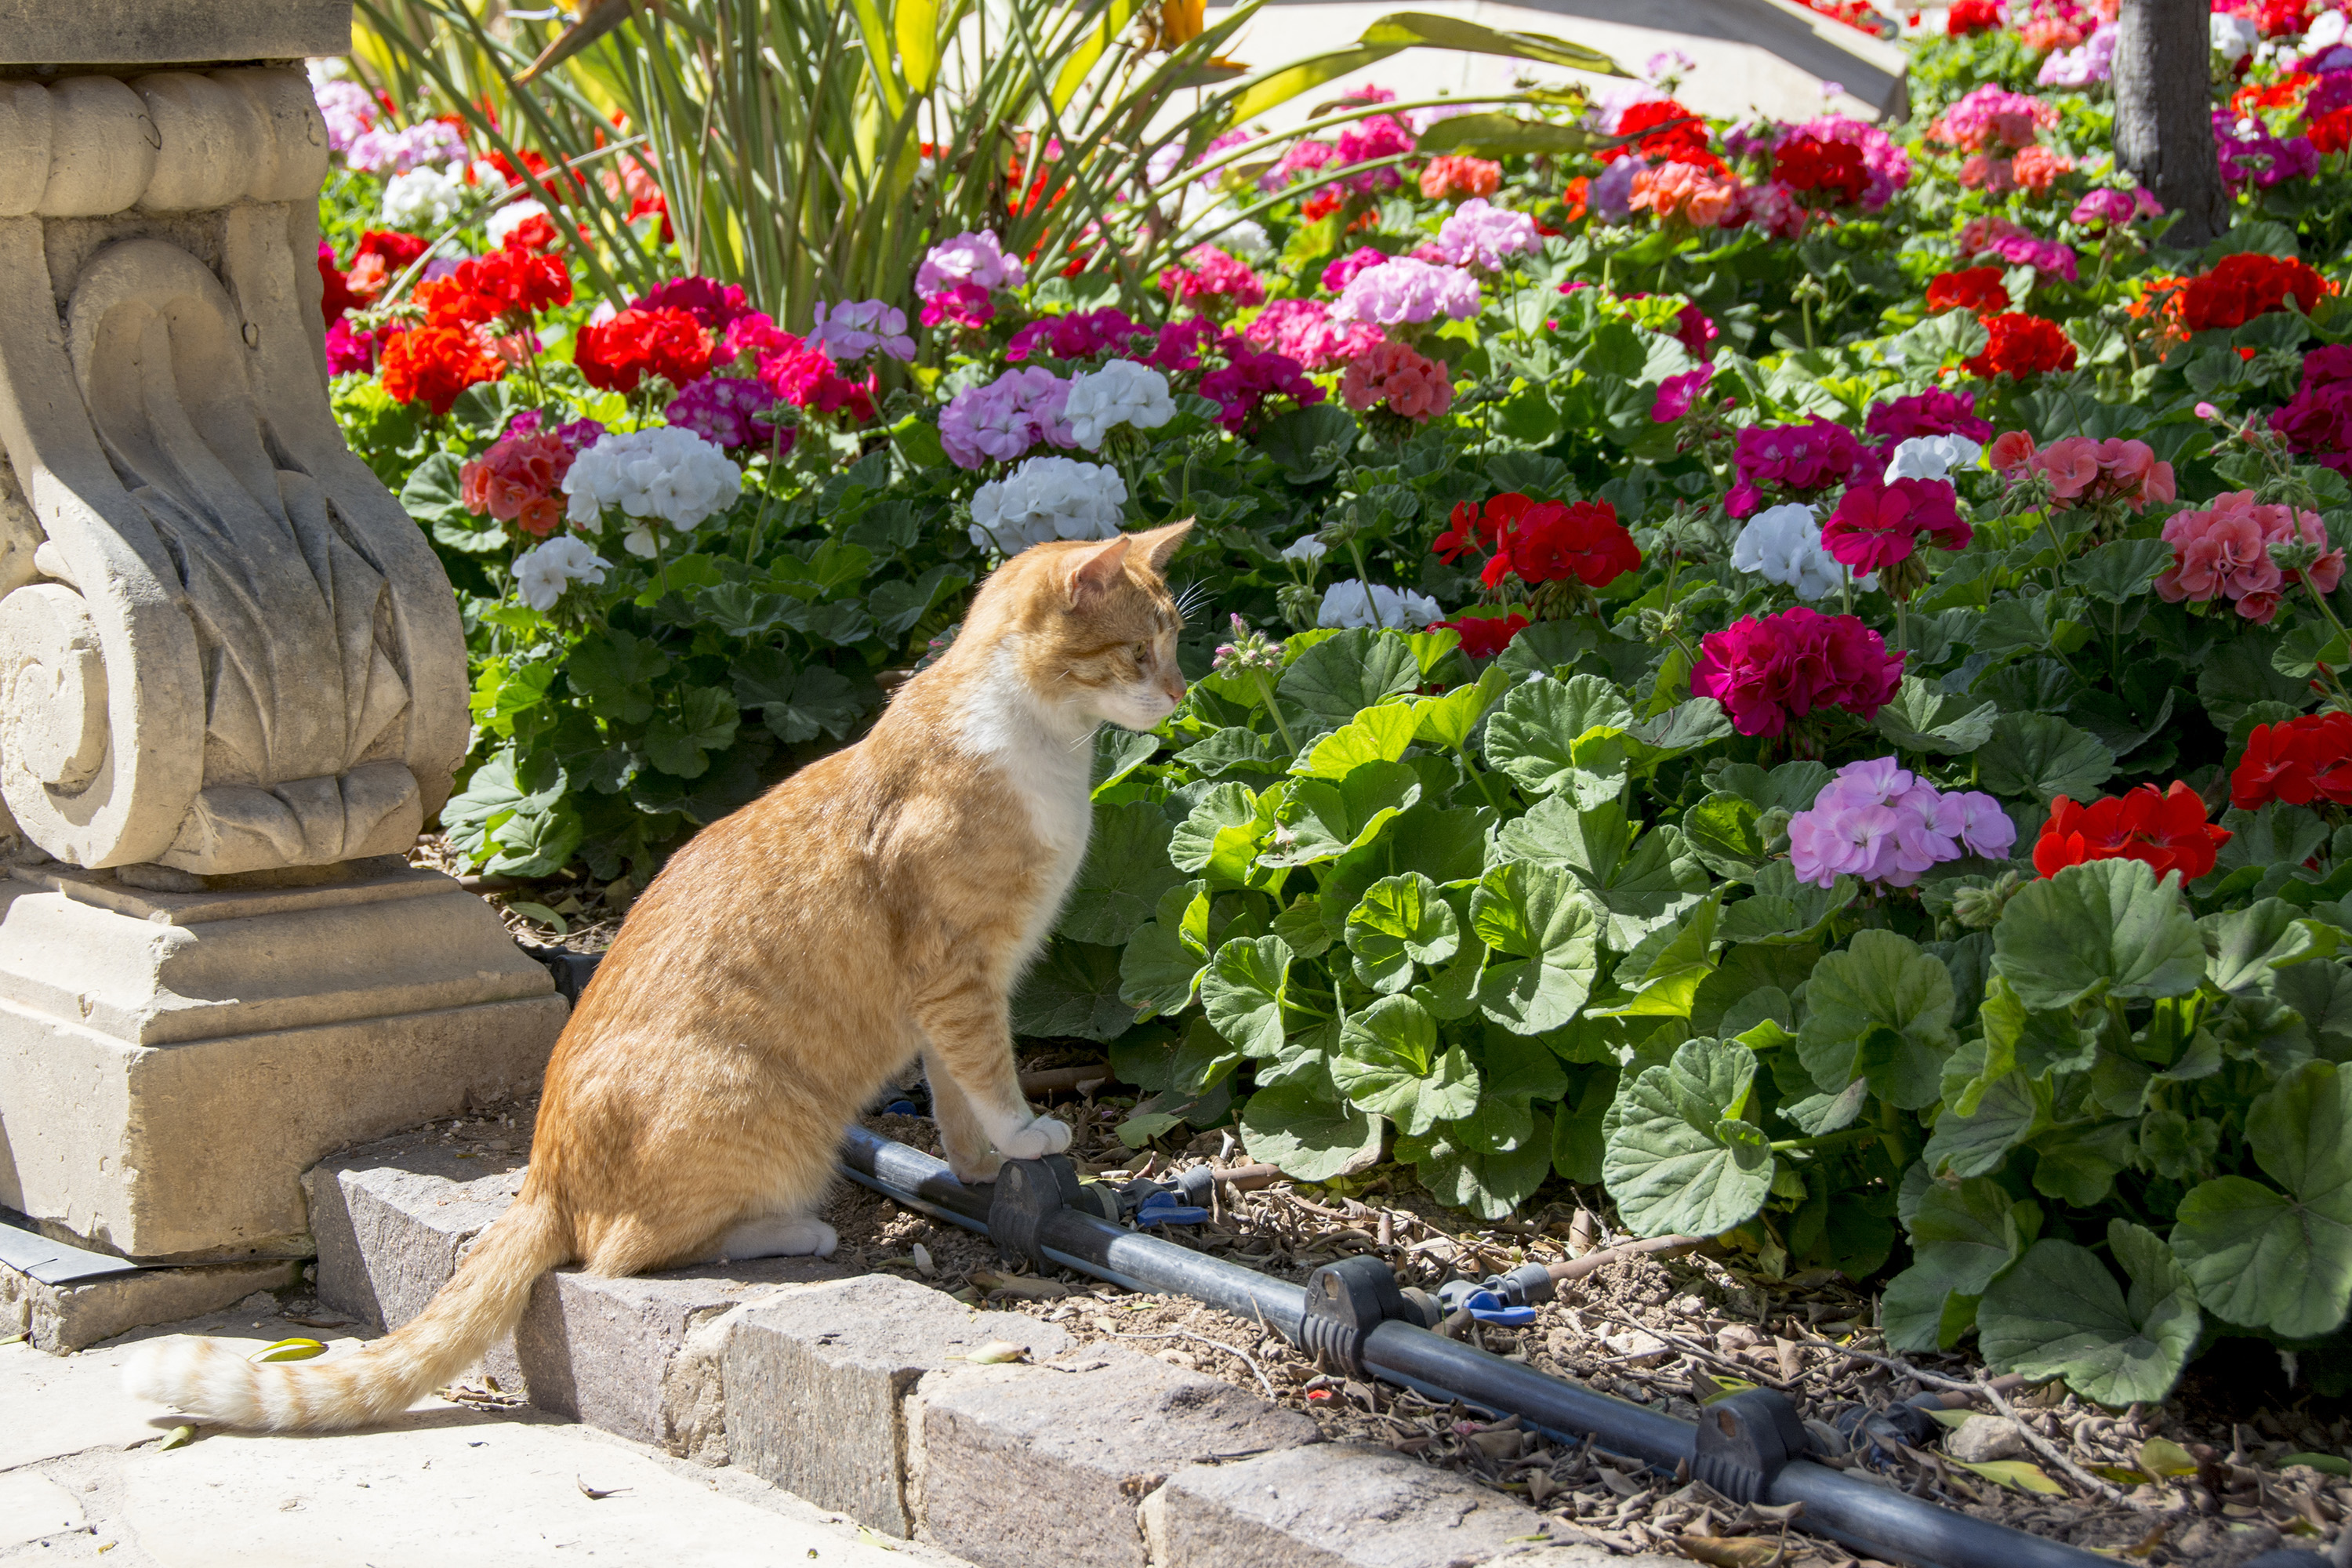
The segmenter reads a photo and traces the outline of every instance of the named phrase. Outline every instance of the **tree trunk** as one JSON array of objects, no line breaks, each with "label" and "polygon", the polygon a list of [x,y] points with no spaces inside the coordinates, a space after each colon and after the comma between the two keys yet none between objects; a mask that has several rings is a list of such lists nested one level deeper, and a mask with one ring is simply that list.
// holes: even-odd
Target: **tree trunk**
[{"label": "tree trunk", "polygon": [[2114,61],[2114,144],[2116,159],[2178,218],[2165,238],[2169,246],[2200,248],[2229,226],[2231,205],[2221,181],[2210,118],[2209,0],[2122,0],[2119,37]]}]

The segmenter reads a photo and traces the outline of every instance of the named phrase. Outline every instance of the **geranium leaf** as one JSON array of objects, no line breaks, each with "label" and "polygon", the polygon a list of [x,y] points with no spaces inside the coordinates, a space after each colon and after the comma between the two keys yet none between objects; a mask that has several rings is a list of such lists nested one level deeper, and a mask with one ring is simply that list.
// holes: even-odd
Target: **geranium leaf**
[{"label": "geranium leaf", "polygon": [[1077,941],[1114,945],[1123,942],[1150,918],[1162,895],[1186,879],[1168,859],[1169,846],[1174,828],[1156,802],[1140,801],[1112,806],[1097,805],[1087,857],[1073,885],[1058,929],[1061,934]]},{"label": "geranium leaf", "polygon": [[1381,1119],[1318,1091],[1311,1084],[1287,1080],[1257,1090],[1245,1104],[1239,1120],[1250,1157],[1273,1163],[1295,1178],[1318,1183],[1363,1170],[1379,1161],[1382,1139]]},{"label": "geranium leaf", "polygon": [[2116,770],[2115,755],[2095,737],[2047,713],[2011,713],[2000,715],[1992,726],[1990,737],[1975,753],[1984,788],[2003,795],[2030,795],[2045,803],[2062,795],[2079,801],[2092,798]]},{"label": "geranium leaf", "polygon": [[[1589,749],[1583,757],[1577,756],[1576,741],[1596,731],[1625,731],[1634,721],[1633,709],[1615,685],[1597,676],[1579,675],[1563,681],[1539,676],[1510,690],[1487,723],[1484,744],[1488,762],[1532,795],[1549,795],[1590,784],[1606,798],[1623,785],[1625,755],[1622,748]],[[1600,803],[1596,798],[1578,801],[1580,810]]]},{"label": "geranium leaf", "polygon": [[1874,1091],[1906,1110],[1923,1108],[1939,1098],[1942,1067],[1956,1040],[1950,1024],[1954,994],[1948,970],[1908,939],[1885,931],[1866,930],[1857,932],[1847,951],[1828,955],[1814,969],[1807,992],[1807,1013],[1797,1047],[1808,1071],[1823,1092],[1840,1093],[1855,1076],[1866,1077]]},{"label": "geranium leaf", "polygon": [[1905,677],[1894,699],[1880,709],[1873,725],[1897,748],[1955,754],[1975,752],[1990,737],[2000,710],[1994,702],[1979,703],[1969,697],[1943,693],[1917,677]]},{"label": "geranium leaf", "polygon": [[1463,1122],[1443,1123],[1425,1137],[1402,1136],[1396,1145],[1396,1158],[1412,1161],[1421,1182],[1441,1203],[1465,1209],[1489,1221],[1506,1217],[1538,1189],[1552,1169],[1552,1129],[1549,1116],[1538,1111],[1527,1118],[1527,1131],[1508,1149],[1483,1148]]},{"label": "geranium leaf", "polygon": [[2256,1163],[2284,1192],[2242,1176],[2227,1175],[2199,1184],[2182,1199],[2170,1241],[2204,1305],[2222,1319],[2298,1339],[2326,1334],[2343,1322],[2352,1297],[2352,1075],[2327,1062],[2312,1061],[2286,1075],[2272,1090],[2256,1098],[2247,1111],[2246,1129]]},{"label": "geranium leaf", "polygon": [[1340,1052],[1329,1064],[1333,1081],[1354,1105],[1391,1118],[1405,1133],[1425,1133],[1436,1121],[1469,1116],[1478,1106],[1480,1077],[1460,1045],[1441,1048],[1433,1022],[1417,1002],[1404,996],[1387,996],[1349,1016],[1341,1029]]},{"label": "geranium leaf", "polygon": [[1501,957],[1489,959],[1478,987],[1478,1002],[1486,1016],[1518,1033],[1535,1034],[1566,1026],[1586,1001],[1598,973],[1598,935],[1593,912],[1572,879],[1558,868],[1505,861],[1487,870],[1472,898],[1469,913],[1473,931]]},{"label": "geranium leaf", "polygon": [[2070,1242],[2049,1238],[2036,1242],[2015,1268],[1987,1288],[1976,1317],[1984,1357],[1997,1371],[2020,1373],[2037,1383],[2061,1377],[2083,1397],[2111,1406],[2165,1399],[2196,1344],[2202,1320],[2187,1277],[2159,1237],[2125,1220],[2109,1225],[2111,1248],[2128,1268],[2136,1265],[2147,1277],[2135,1279],[2130,1299],[2098,1256]]},{"label": "geranium leaf", "polygon": [[2048,879],[2028,882],[2007,904],[1994,931],[1994,966],[2028,1008],[2054,1012],[2104,994],[2131,1000],[2185,994],[2198,987],[2207,967],[2203,940],[2183,903],[2177,876],[2160,883],[2142,861],[2116,858],[2068,867]]},{"label": "geranium leaf", "polygon": [[1276,1055],[1285,1037],[1283,1008],[1292,952],[1279,937],[1235,937],[1219,946],[1201,983],[1201,999],[1208,1018],[1229,1041],[1250,1056],[1263,1058]]},{"label": "geranium leaf", "polygon": [[1603,1156],[1604,1181],[1626,1224],[1639,1235],[1717,1234],[1754,1215],[1770,1190],[1774,1160],[1761,1130],[1740,1119],[1757,1065],[1753,1051],[1736,1042],[1703,1039],[1684,1042],[1668,1065],[1649,1067],[1622,1085],[1608,1121]]},{"label": "geranium leaf", "polygon": [[1412,983],[1415,964],[1433,967],[1452,957],[1460,944],[1457,919],[1434,882],[1416,872],[1383,878],[1368,889],[1347,918],[1345,938],[1358,979],[1379,993],[1401,992]]}]

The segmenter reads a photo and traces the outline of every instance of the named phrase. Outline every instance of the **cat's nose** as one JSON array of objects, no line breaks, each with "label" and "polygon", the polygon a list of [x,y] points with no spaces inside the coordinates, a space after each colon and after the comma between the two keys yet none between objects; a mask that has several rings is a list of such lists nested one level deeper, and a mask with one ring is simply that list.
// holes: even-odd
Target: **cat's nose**
[{"label": "cat's nose", "polygon": [[1162,684],[1162,689],[1172,703],[1181,701],[1184,696],[1188,687],[1181,674],[1171,673]]}]

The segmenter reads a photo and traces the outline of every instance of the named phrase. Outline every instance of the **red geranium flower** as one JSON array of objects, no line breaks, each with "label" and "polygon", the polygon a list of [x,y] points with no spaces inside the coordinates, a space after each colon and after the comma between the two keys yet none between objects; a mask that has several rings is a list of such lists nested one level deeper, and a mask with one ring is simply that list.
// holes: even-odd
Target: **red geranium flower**
[{"label": "red geranium flower", "polygon": [[1723,702],[1739,733],[1751,736],[1780,736],[1790,717],[1803,717],[1817,709],[1835,707],[1869,721],[1899,688],[1906,654],[1888,654],[1879,635],[1850,614],[1828,617],[1801,605],[1766,617],[1748,616],[1702,638],[1699,659],[1692,673],[1692,692]]},{"label": "red geranium flower", "polygon": [[2252,810],[2275,800],[2304,806],[2321,797],[2339,805],[2352,805],[2352,714],[2332,711],[2254,727],[2248,738],[2245,752],[2231,776],[2231,804],[2241,809]]},{"label": "red geranium flower", "polygon": [[1990,338],[1985,351],[1965,362],[1965,369],[1986,381],[2003,374],[2021,380],[2035,374],[2072,370],[2077,362],[2076,349],[2057,323],[2037,316],[2017,312],[2000,312],[1983,318]]},{"label": "red geranium flower", "polygon": [[1783,143],[1774,154],[1773,175],[1794,189],[1817,193],[1826,200],[1850,205],[1859,202],[1870,181],[1860,145],[1844,142],[1826,142],[1810,135],[1799,135]]},{"label": "red geranium flower", "polygon": [[2212,871],[2219,847],[2233,835],[2208,822],[2203,800],[2185,783],[2177,781],[2162,793],[2152,784],[2141,785],[2120,797],[2101,797],[2084,805],[2062,795],[2056,799],[2032,856],[2038,873],[2046,878],[2067,867],[2095,860],[2127,858],[2147,863],[2159,879],[2177,871],[2187,883]]},{"label": "red geranium flower", "polygon": [[428,323],[395,335],[383,346],[382,381],[386,393],[399,403],[425,402],[436,416],[446,414],[460,393],[472,384],[499,379],[505,373],[505,361],[487,351],[470,330]]},{"label": "red geranium flower", "polygon": [[1487,500],[1483,509],[1469,500],[1457,503],[1449,516],[1450,529],[1438,536],[1433,546],[1434,552],[1449,564],[1472,547],[1490,552],[1497,549],[1507,531],[1536,503],[1522,492],[1506,492]]},{"label": "red geranium flower", "polygon": [[2002,24],[2001,0],[1956,0],[1946,16],[1948,37],[1962,37],[1996,29]]},{"label": "red geranium flower", "polygon": [[2284,308],[2290,299],[2307,315],[2333,288],[2314,269],[2299,259],[2247,252],[2228,256],[2207,272],[2189,279],[2173,302],[2181,324],[2188,331],[2232,330],[2261,315]]},{"label": "red geranium flower", "polygon": [[1609,502],[1580,501],[1571,504],[1549,501],[1529,507],[1506,536],[1499,552],[1488,561],[1481,579],[1491,588],[1510,574],[1531,585],[1572,577],[1596,590],[1640,565],[1640,553]]},{"label": "red geranium flower", "polygon": [[666,308],[649,310],[625,309],[602,323],[591,322],[579,329],[573,360],[592,385],[625,394],[635,390],[649,376],[659,376],[680,389],[700,377],[708,369],[712,353],[711,337],[688,311]]},{"label": "red geranium flower", "polygon": [[2001,268],[1987,266],[1939,273],[1929,281],[1926,296],[1928,310],[1935,314],[1956,309],[1967,309],[1981,316],[2007,311],[2011,304]]},{"label": "red geranium flower", "polygon": [[502,321],[512,328],[526,328],[532,314],[572,301],[572,286],[562,260],[517,248],[503,248],[460,263],[450,274],[421,285],[415,295],[431,325],[462,327]]},{"label": "red geranium flower", "polygon": [[1603,149],[1596,154],[1600,161],[1608,163],[1635,150],[1654,163],[1680,162],[1700,165],[1720,174],[1725,166],[1708,149],[1708,134],[1705,121],[1671,99],[1632,104],[1618,119],[1616,135],[1637,137],[1635,141]]},{"label": "red geranium flower", "polygon": [[1452,620],[1432,623],[1428,629],[1433,631],[1442,628],[1453,629],[1460,635],[1462,649],[1470,656],[1482,658],[1494,657],[1501,653],[1519,632],[1531,623],[1527,616],[1515,612],[1502,617],[1465,614]]}]

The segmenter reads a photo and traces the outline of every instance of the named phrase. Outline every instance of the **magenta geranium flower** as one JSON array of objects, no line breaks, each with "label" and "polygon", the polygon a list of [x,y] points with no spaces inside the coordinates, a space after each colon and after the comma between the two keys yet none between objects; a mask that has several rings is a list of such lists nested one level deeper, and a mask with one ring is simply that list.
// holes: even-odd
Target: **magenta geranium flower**
[{"label": "magenta geranium flower", "polygon": [[1702,639],[1701,655],[1692,677],[1693,693],[1722,701],[1740,734],[1777,737],[1791,718],[1801,718],[1821,708],[1837,708],[1867,721],[1892,697],[1900,684],[1905,655],[1887,653],[1883,639],[1854,616],[1825,616],[1801,605],[1764,617],[1747,617]]},{"label": "magenta geranium flower", "polygon": [[1948,481],[1906,478],[1885,483],[1866,479],[1849,486],[1822,531],[1822,543],[1833,558],[1858,574],[1882,571],[1911,557],[1922,534],[1948,552],[1965,548],[1972,537],[1971,526],[1958,515],[1955,490]]}]

